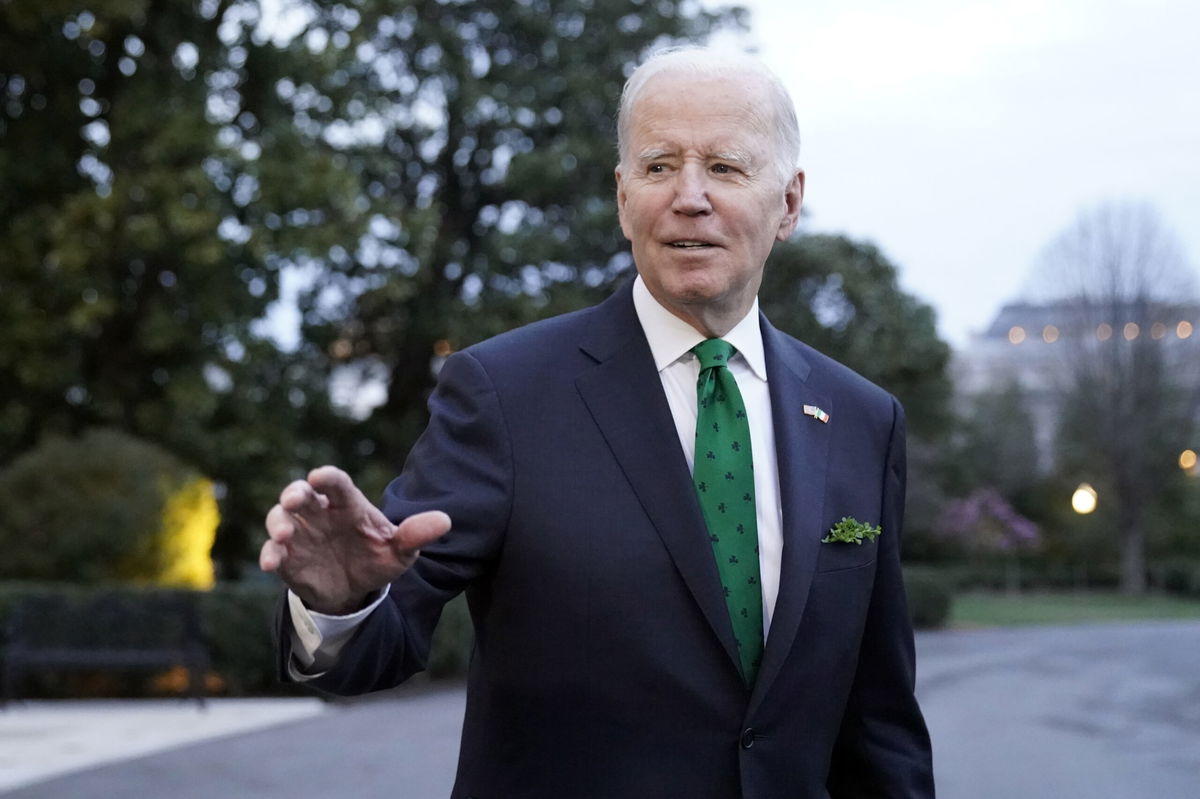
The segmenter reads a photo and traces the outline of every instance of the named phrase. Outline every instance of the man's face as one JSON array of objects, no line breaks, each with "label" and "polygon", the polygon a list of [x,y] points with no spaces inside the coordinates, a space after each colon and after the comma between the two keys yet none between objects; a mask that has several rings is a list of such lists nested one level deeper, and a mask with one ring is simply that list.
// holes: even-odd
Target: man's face
[{"label": "man's face", "polygon": [[732,78],[706,78],[665,72],[650,79],[632,107],[626,160],[617,170],[618,204],[622,232],[631,243],[635,264],[645,284],[660,304],[707,335],[722,335],[749,311],[760,285],[764,263],[775,241],[787,239],[796,226],[803,194],[803,173],[797,172],[785,183],[778,172],[769,128],[772,117],[765,89],[754,82]]}]

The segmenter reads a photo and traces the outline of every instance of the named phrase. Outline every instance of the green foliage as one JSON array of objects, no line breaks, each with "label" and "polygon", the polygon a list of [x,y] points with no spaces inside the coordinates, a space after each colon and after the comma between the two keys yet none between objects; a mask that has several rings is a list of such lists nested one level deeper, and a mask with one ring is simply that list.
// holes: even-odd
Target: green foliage
[{"label": "green foliage", "polygon": [[1047,593],[1015,595],[972,592],[955,596],[952,620],[956,626],[980,627],[985,626],[1068,625],[1125,621],[1184,619],[1200,619],[1200,601],[1175,597],[1153,596],[1131,596],[1110,592]]},{"label": "green foliage", "polygon": [[904,572],[904,581],[912,624],[915,629],[938,629],[944,627],[949,617],[952,603],[952,588],[950,582],[943,573],[935,569],[915,567],[905,567]]},{"label": "green foliage", "polygon": [[285,355],[260,337],[255,324],[277,295],[281,259],[312,244],[301,225],[275,224],[295,210],[278,191],[267,204],[260,186],[264,172],[294,170],[293,187],[326,176],[319,193],[333,203],[339,199],[327,149],[280,152],[263,145],[285,134],[267,129],[272,84],[291,64],[273,44],[253,37],[258,10],[254,3],[108,0],[89,4],[0,4],[0,194],[0,236],[7,242],[0,305],[0,465],[6,464],[50,434],[72,435],[92,426],[118,428],[162,445],[220,483],[226,523],[217,547],[232,564],[251,551],[240,531],[259,520],[303,450],[300,431],[337,428],[325,401],[325,376],[300,352]]},{"label": "green foliage", "polygon": [[[422,0],[405,4],[365,3],[350,11],[343,6],[316,6],[309,29],[289,45],[288,53],[306,52],[316,41],[325,60],[317,69],[294,73],[279,91],[292,114],[292,129],[301,146],[336,149],[338,174],[348,182],[360,228],[320,257],[319,273],[301,297],[306,338],[327,354],[331,363],[355,368],[370,365],[386,384],[386,401],[361,427],[359,446],[384,462],[390,472],[425,423],[424,401],[435,380],[431,366],[438,349],[462,347],[519,324],[595,301],[631,264],[618,228],[614,198],[615,112],[623,81],[646,49],[702,39],[720,24],[736,23],[742,15],[726,9],[712,14],[685,0],[595,2],[532,0],[498,6],[478,0],[450,3]],[[326,219],[334,216],[319,195],[306,207]]]},{"label": "green foliage", "polygon": [[927,439],[937,439],[949,426],[951,385],[947,371],[950,355],[949,346],[937,336],[934,309],[899,288],[896,268],[873,245],[854,241],[843,236],[807,235],[776,245],[767,263],[759,301],[763,310],[776,326],[849,366],[896,395],[904,405],[912,433]]},{"label": "green foliage", "polygon": [[905,407],[909,428],[908,455],[908,501],[904,537],[905,557],[929,557],[934,540],[932,532],[944,501],[941,467],[952,418],[950,408],[951,384],[948,372],[950,349],[937,333],[933,309],[899,287],[896,268],[873,245],[834,235],[805,235],[777,245],[768,260],[760,295],[761,308],[776,326],[845,364],[896,395]]},{"label": "green foliage", "polygon": [[0,550],[6,554],[0,564],[0,579],[98,581],[111,580],[151,580],[161,571],[160,536],[167,497],[187,480],[189,472],[179,461],[159,447],[113,430],[96,430],[76,440],[50,438],[0,472]]},{"label": "green foliage", "polygon": [[[278,681],[272,637],[281,590],[276,580],[258,580],[233,583],[223,582],[208,591],[193,592],[200,611],[202,631],[211,655],[210,693],[237,696],[308,694],[307,687]],[[13,609],[23,596],[54,596],[81,606],[99,598],[110,597],[118,604],[138,606],[175,591],[160,588],[107,585],[84,586],[59,583],[0,582],[0,630],[4,630]],[[144,696],[154,692],[154,676],[84,672],[80,674],[58,673],[26,678],[22,685],[25,695],[58,697],[104,695]],[[474,637],[464,601],[461,597],[448,604],[436,630],[427,672],[431,678],[451,679],[464,677]],[[90,633],[96,641],[123,634],[120,629],[105,629],[105,622]]]},{"label": "green foliage", "polygon": [[465,678],[474,644],[474,630],[470,617],[465,595],[459,595],[444,607],[434,634],[426,671],[430,677],[436,679]]},{"label": "green foliage", "polygon": [[[306,693],[300,686],[282,683],[277,679],[271,634],[274,610],[281,591],[272,580],[255,583],[220,584],[208,591],[192,592],[200,612],[202,630],[211,658],[209,693],[232,696],[292,694]],[[0,630],[17,604],[26,596],[52,596],[79,608],[100,600],[113,607],[131,609],[134,613],[155,603],[157,598],[181,593],[171,589],[109,585],[86,586],[57,583],[0,583]],[[107,695],[142,696],[154,694],[160,674],[117,673],[96,669],[28,676],[22,682],[23,696],[84,697]],[[69,640],[78,641],[83,631],[95,642],[126,639],[131,616],[119,614],[85,621],[90,628],[80,627],[69,633]]]},{"label": "green foliage", "polygon": [[852,543],[860,546],[864,540],[873,541],[883,532],[879,526],[872,526],[844,516],[822,540],[822,543]]},{"label": "green foliage", "polygon": [[1170,594],[1200,598],[1200,558],[1190,558],[1176,556],[1152,562],[1149,569],[1151,586]]},{"label": "green foliage", "polygon": [[1027,393],[1019,382],[1013,380],[996,390],[965,398],[956,425],[946,472],[948,487],[956,496],[964,496],[980,488],[994,488],[1021,511],[1026,511],[1020,500],[1022,495],[1032,490],[1041,475],[1033,416],[1030,411]]},{"label": "green foliage", "polygon": [[254,582],[218,583],[213,589],[199,593],[202,626],[211,657],[212,671],[218,676],[223,694],[231,696],[305,693],[304,688],[280,682],[277,673],[273,637],[276,609],[281,597],[281,589],[275,580],[263,580]]},{"label": "green foliage", "polygon": [[[700,39],[715,27],[743,20],[741,11],[705,12],[687,0],[590,2],[534,0],[498,6],[484,2],[339,3],[305,0],[288,7],[296,36],[267,38],[257,1],[103,0],[86,5],[0,3],[0,235],[6,243],[0,304],[0,467],[52,434],[71,435],[96,426],[119,428],[162,445],[218,483],[223,521],[215,549],[229,577],[256,551],[263,513],[300,464],[346,462],[383,484],[423,424],[435,342],[460,346],[525,321],[587,302],[630,263],[620,243],[613,201],[613,114],[628,67],[649,47]],[[329,404],[329,377],[342,367],[382,374],[388,389],[386,407],[364,423],[343,417]],[[283,352],[265,333],[264,317],[285,282],[298,286],[303,335]]]}]

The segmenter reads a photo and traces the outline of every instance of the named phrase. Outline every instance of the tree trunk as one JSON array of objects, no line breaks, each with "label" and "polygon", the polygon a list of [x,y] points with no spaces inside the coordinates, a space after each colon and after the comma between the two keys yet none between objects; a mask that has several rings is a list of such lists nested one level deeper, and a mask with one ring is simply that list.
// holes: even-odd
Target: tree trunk
[{"label": "tree trunk", "polygon": [[1140,511],[1131,508],[1120,512],[1120,591],[1128,595],[1140,595],[1146,592],[1145,533]]}]

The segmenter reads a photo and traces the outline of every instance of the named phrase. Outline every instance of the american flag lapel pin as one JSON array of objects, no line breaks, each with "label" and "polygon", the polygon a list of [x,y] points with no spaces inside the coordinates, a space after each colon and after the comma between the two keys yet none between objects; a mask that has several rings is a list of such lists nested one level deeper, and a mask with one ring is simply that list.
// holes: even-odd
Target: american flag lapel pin
[{"label": "american flag lapel pin", "polygon": [[816,406],[807,404],[803,406],[803,413],[816,419],[823,423],[828,423],[830,419],[830,416],[827,412]]}]

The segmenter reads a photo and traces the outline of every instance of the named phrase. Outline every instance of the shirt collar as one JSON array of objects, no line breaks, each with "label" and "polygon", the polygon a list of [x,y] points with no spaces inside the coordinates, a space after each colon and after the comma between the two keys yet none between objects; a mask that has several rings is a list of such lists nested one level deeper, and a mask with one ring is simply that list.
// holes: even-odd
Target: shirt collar
[{"label": "shirt collar", "polygon": [[[633,285],[633,299],[637,315],[649,344],[656,367],[659,372],[686,356],[691,358],[690,349],[706,339],[701,333],[658,303],[638,274]],[[755,375],[763,381],[767,380],[763,343],[758,317],[758,301],[756,297],[750,310],[723,338],[735,347]]]}]

